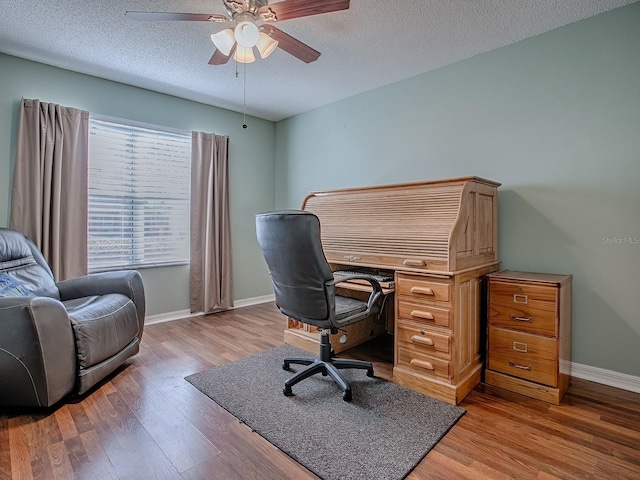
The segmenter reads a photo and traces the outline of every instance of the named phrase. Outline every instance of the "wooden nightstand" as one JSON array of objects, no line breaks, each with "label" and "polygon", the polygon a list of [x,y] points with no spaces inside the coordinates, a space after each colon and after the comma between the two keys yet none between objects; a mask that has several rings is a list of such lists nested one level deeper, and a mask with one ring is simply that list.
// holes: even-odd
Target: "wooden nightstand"
[{"label": "wooden nightstand", "polygon": [[485,373],[485,383],[555,404],[559,404],[570,383],[571,371],[571,328],[572,276],[551,274],[510,271],[502,271],[488,275],[488,330],[487,367]]}]

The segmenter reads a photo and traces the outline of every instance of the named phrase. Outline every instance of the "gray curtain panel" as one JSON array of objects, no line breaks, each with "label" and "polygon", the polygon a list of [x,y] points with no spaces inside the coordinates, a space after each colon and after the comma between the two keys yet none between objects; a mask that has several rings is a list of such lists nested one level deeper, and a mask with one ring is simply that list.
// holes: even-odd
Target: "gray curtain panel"
[{"label": "gray curtain panel", "polygon": [[230,231],[229,183],[228,137],[200,132],[192,132],[190,244],[190,304],[191,312],[211,313],[233,307],[231,238]]},{"label": "gray curtain panel", "polygon": [[87,274],[87,208],[89,112],[36,100],[22,99],[21,104],[15,165],[12,188],[10,222],[10,227],[21,232],[32,240],[42,252],[58,281]]}]

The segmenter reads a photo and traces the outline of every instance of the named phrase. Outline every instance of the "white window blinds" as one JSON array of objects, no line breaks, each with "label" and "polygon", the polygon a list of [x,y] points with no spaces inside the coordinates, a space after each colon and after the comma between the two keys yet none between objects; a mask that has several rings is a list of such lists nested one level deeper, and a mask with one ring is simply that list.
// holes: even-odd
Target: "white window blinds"
[{"label": "white window blinds", "polygon": [[88,222],[89,272],[106,270],[187,263],[189,258],[189,222],[191,134],[158,130],[101,119],[90,118],[89,168],[89,218]]}]

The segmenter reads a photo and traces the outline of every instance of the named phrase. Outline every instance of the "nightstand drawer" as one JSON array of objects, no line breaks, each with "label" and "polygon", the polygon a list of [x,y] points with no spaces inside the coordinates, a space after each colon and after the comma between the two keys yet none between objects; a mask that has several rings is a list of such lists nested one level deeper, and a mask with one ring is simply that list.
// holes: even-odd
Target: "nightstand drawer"
[{"label": "nightstand drawer", "polygon": [[550,336],[558,336],[558,318],[557,301],[558,289],[552,286],[523,285],[491,281],[489,287],[491,301],[489,308],[489,325],[516,329],[528,332]]},{"label": "nightstand drawer", "polygon": [[438,308],[433,306],[401,300],[398,303],[398,318],[403,319],[412,320],[425,323],[427,325],[435,325],[448,328],[450,325],[450,317],[451,313],[450,309],[442,308]]},{"label": "nightstand drawer", "polygon": [[554,387],[558,386],[558,344],[556,339],[490,326],[489,331],[489,346],[488,365],[489,369]]},{"label": "nightstand drawer", "polygon": [[444,280],[441,281],[429,279],[398,273],[397,277],[396,294],[402,296],[409,298],[413,301],[422,302],[424,301],[429,302],[449,302],[451,298],[451,282]]},{"label": "nightstand drawer", "polygon": [[435,354],[439,353],[444,354],[450,354],[451,337],[447,334],[432,331],[417,322],[399,320],[397,326],[396,337],[396,341],[406,344],[416,349],[428,354]]},{"label": "nightstand drawer", "polygon": [[397,347],[398,365],[407,367],[416,372],[421,374],[449,380],[449,362],[445,360],[439,359],[422,353],[412,348],[399,345]]}]

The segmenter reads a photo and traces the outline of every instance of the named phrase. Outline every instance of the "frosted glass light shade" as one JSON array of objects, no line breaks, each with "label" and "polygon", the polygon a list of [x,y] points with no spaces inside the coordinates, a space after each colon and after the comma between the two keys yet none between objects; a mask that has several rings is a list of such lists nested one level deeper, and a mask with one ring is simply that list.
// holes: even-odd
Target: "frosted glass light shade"
[{"label": "frosted glass light shade", "polygon": [[211,35],[211,39],[214,44],[218,50],[226,56],[229,55],[235,43],[234,32],[230,29],[226,29]]},{"label": "frosted glass light shade", "polygon": [[251,22],[247,21],[242,21],[236,26],[234,31],[235,35],[235,39],[240,46],[248,48],[252,48],[257,44],[259,36],[259,31],[257,25]]},{"label": "frosted glass light shade", "polygon": [[252,63],[255,61],[255,57],[252,48],[247,48],[239,45],[236,49],[234,56],[234,59],[240,63]]},{"label": "frosted glass light shade", "polygon": [[278,42],[266,34],[260,31],[258,41],[256,46],[259,51],[261,58],[265,58],[269,56],[278,46]]}]

